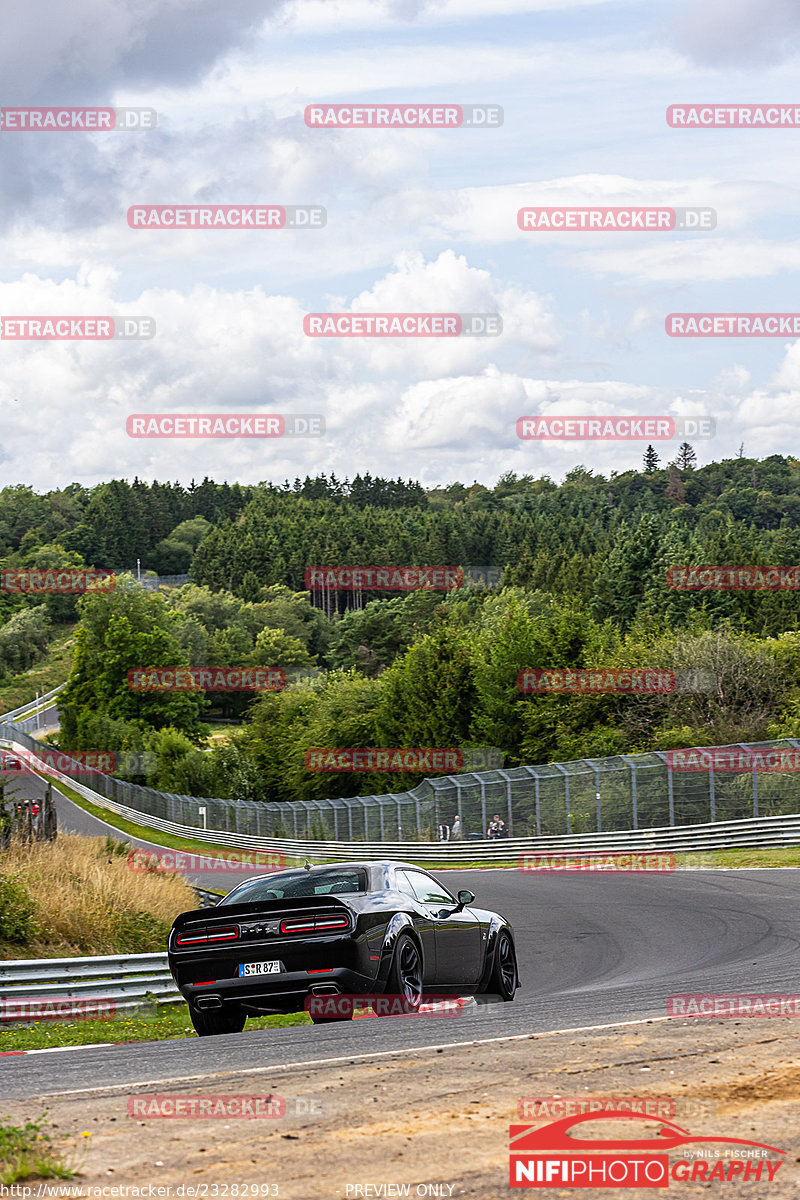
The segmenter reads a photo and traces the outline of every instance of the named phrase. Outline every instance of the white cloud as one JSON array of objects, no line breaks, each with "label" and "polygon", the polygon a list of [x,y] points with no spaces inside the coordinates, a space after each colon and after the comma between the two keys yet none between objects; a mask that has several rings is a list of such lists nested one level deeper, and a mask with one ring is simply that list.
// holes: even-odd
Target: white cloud
[{"label": "white cloud", "polygon": [[695,62],[716,67],[739,66],[758,67],[783,60],[797,54],[800,31],[800,14],[796,0],[688,0],[677,12],[674,28],[676,46]]},{"label": "white cloud", "polygon": [[[611,3],[616,0],[494,0],[490,12],[482,0],[373,0],[301,0],[296,0],[286,17],[282,12],[272,23],[277,29],[285,25],[295,34],[311,36],[349,32],[400,30],[411,25],[425,29],[447,28],[456,25],[462,27],[473,21],[485,21],[488,15],[495,19],[505,16],[523,17],[530,14],[597,7]],[[631,5],[639,0],[630,0]]]}]

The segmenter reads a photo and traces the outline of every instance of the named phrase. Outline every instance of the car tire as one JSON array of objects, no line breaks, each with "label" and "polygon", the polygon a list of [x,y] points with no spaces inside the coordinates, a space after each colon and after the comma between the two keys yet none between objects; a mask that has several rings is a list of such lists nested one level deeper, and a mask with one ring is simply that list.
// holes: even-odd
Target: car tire
[{"label": "car tire", "polygon": [[491,975],[486,989],[486,993],[500,996],[503,1001],[509,1002],[513,1000],[515,993],[519,986],[519,981],[514,942],[508,930],[501,930],[498,936]]},{"label": "car tire", "polygon": [[243,1032],[247,1016],[239,1008],[233,1007],[200,1011],[189,1005],[189,1012],[193,1027],[199,1037]]},{"label": "car tire", "polygon": [[385,989],[386,993],[404,997],[408,1011],[415,1012],[419,1009],[422,999],[422,961],[419,949],[414,939],[407,934],[400,934],[396,944],[392,964]]}]

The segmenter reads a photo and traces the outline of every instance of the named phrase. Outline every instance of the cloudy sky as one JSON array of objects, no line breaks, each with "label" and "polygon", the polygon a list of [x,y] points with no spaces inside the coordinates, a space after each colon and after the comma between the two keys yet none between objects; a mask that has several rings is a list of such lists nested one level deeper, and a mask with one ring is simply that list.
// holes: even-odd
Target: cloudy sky
[{"label": "cloudy sky", "polygon": [[[522,415],[711,415],[717,422],[716,438],[695,443],[700,463],[728,456],[796,452],[795,424],[800,398],[800,349],[788,338],[674,339],[664,333],[668,312],[798,312],[800,129],[671,129],[664,114],[671,103],[799,103],[800,2],[792,0],[284,0],[1,0],[0,97],[3,107],[104,105],[154,108],[158,128],[140,132],[0,132],[0,315],[150,315],[157,336],[127,343],[0,341],[1,481],[44,488],[113,478],[279,480],[321,471],[411,476],[432,487],[458,480],[492,484],[504,469],[561,477],[578,462],[605,474],[640,464],[644,442],[519,442],[515,421]],[[522,205],[710,205],[718,215],[714,232],[520,232],[516,213]],[[496,312],[504,332],[494,339],[311,339],[302,332],[306,312]],[[328,423],[324,439],[132,440],[125,431],[129,413],[320,413]],[[305,105],[350,103],[500,104],[502,127],[436,130],[308,128]],[[323,205],[328,224],[316,230],[130,229],[130,205],[202,204]],[[676,443],[661,444],[663,458],[675,457]]]}]

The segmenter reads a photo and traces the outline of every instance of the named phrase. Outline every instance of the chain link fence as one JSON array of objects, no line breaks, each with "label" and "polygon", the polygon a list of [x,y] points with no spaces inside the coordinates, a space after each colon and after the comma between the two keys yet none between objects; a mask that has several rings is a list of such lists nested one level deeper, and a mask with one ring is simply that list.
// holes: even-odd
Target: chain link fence
[{"label": "chain link fence", "polygon": [[[800,742],[784,740],[694,751],[693,766],[675,765],[678,752],[658,752],[491,770],[424,779],[413,791],[310,801],[267,803],[196,797],[166,793],[94,772],[75,762],[75,771],[61,770],[107,798],[149,816],[196,828],[265,837],[362,842],[437,841],[441,825],[451,827],[459,814],[464,840],[484,838],[495,813],[502,818],[507,836],[557,836],[677,826],[800,813]],[[41,759],[48,748],[11,724],[1,724],[0,738],[25,747]]]},{"label": "chain link fence", "polygon": [[128,568],[117,572],[117,576],[128,572],[132,577],[135,584],[147,590],[154,590],[161,586],[180,587],[191,581],[188,573],[157,576],[154,572],[139,572],[137,568]]}]

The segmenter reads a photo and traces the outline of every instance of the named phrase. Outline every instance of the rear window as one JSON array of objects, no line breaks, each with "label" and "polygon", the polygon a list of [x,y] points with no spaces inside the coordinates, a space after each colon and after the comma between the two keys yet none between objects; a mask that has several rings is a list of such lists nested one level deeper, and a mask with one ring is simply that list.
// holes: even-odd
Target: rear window
[{"label": "rear window", "polygon": [[220,901],[217,907],[227,904],[262,900],[303,898],[326,895],[366,893],[368,885],[366,870],[358,868],[331,868],[322,870],[283,872],[264,879],[255,879],[242,884]]}]

